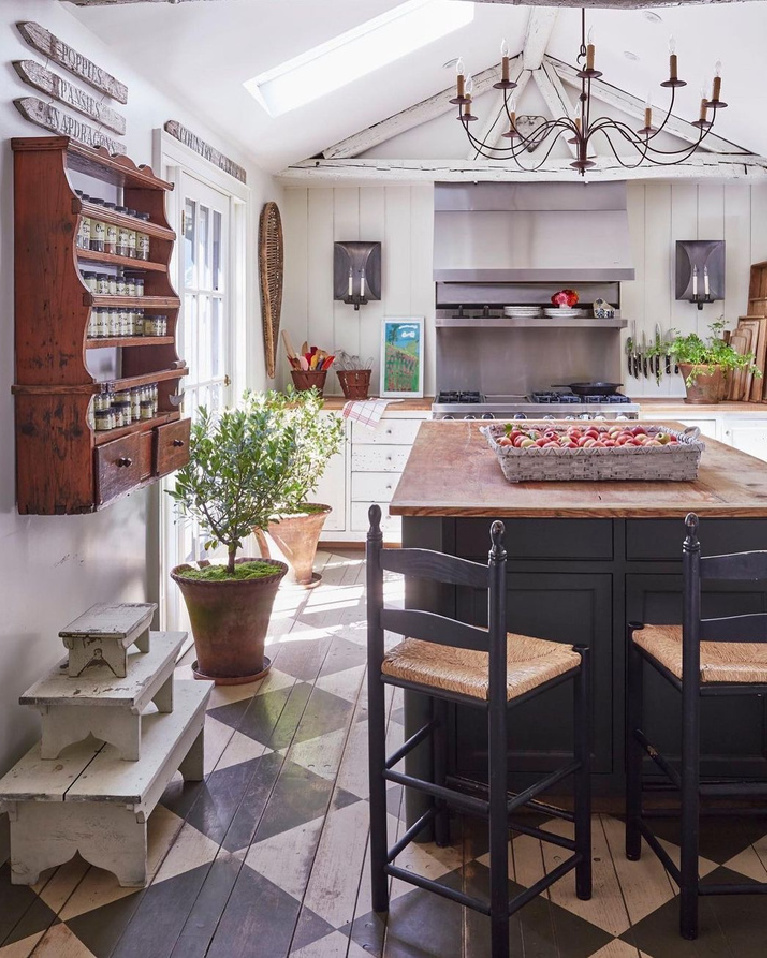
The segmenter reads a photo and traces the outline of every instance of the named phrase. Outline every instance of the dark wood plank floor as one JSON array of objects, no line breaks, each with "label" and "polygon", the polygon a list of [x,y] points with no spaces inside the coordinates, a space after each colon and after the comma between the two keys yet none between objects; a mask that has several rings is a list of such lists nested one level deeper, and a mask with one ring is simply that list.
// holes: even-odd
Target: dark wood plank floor
[{"label": "dark wood plank floor", "polygon": [[[10,885],[8,865],[0,869],[0,958],[380,958],[488,958],[488,919],[401,882],[392,883],[392,909],[386,925],[370,909],[367,843],[368,836],[363,567],[358,553],[319,556],[325,581],[316,591],[282,589],[269,639],[274,669],[260,685],[214,690],[206,724],[206,782],[188,786],[174,779],[149,822],[152,881],[145,890],[121,889],[109,873],[89,866],[78,857],[48,874],[33,888]],[[522,958],[753,958],[767,954],[767,910],[758,898],[709,899],[703,902],[701,939],[687,943],[678,938],[675,890],[652,854],[633,864],[623,856],[623,827],[618,818],[605,814],[593,818],[594,897],[589,903],[576,900],[570,876],[528,905],[512,925],[513,954]],[[767,881],[767,818],[704,824],[702,872],[725,882],[734,874]],[[486,842],[481,828],[458,820],[451,849],[412,845],[397,863],[476,895],[487,888]],[[515,833],[511,842],[510,888],[528,887],[559,862],[559,849]],[[402,701],[389,695],[389,742],[394,749],[403,739]],[[388,793],[391,841],[402,832],[403,802],[399,787]],[[678,857],[675,828],[671,822],[661,832],[671,855]],[[564,823],[541,820],[544,828],[563,833]],[[393,579],[387,586],[394,598],[400,585]],[[188,677],[188,662],[179,668]]]}]

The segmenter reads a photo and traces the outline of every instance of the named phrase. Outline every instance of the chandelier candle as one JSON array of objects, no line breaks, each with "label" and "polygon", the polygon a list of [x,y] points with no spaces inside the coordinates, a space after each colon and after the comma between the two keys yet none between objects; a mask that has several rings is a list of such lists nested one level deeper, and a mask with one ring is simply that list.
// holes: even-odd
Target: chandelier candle
[{"label": "chandelier candle", "polygon": [[[669,77],[658,84],[670,91],[670,103],[654,127],[653,122],[653,93],[649,93],[645,104],[643,129],[632,128],[627,122],[603,115],[597,116],[597,108],[592,99],[591,82],[603,75],[595,67],[594,29],[586,30],[586,9],[581,10],[581,44],[577,58],[581,66],[576,75],[582,82],[576,110],[548,120],[541,119],[534,128],[525,125],[523,134],[516,127],[516,113],[510,93],[517,85],[510,77],[509,47],[504,39],[501,44],[500,78],[493,88],[503,92],[503,109],[509,122],[508,131],[502,134],[505,145],[487,142],[490,134],[480,137],[471,132],[469,122],[479,119],[471,111],[472,80],[465,75],[462,58],[457,61],[456,95],[450,102],[458,106],[457,116],[476,156],[496,160],[507,158],[521,170],[532,173],[542,168],[561,135],[574,147],[575,158],[570,166],[582,176],[597,163],[588,156],[594,152],[590,140],[596,134],[607,142],[611,158],[624,167],[634,168],[646,162],[660,167],[684,163],[692,157],[713,125],[718,111],[726,106],[719,98],[721,86],[721,64],[717,61],[712,100],[708,100],[705,89],[701,95],[700,117],[689,121],[699,134],[676,150],[655,145],[657,139],[672,116],[677,89],[687,85],[679,76],[674,36],[669,38]],[[537,150],[540,157],[524,163]],[[707,109],[713,109],[713,118],[708,120]],[[634,154],[627,156],[629,148]]]}]

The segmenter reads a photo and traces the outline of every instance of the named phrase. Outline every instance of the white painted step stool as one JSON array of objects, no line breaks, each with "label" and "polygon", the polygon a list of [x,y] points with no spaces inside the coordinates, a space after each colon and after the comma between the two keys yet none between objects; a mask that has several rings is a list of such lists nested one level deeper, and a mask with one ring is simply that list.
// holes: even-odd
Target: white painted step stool
[{"label": "white painted step stool", "polygon": [[152,632],[148,653],[133,648],[127,650],[126,666],[127,676],[118,680],[109,666],[104,662],[88,667],[79,678],[68,675],[66,659],[54,667],[19,698],[19,704],[33,706],[40,711],[42,719],[41,759],[56,759],[64,748],[92,734],[96,739],[113,745],[125,761],[139,761],[141,752],[142,713],[152,700],[160,713],[173,712],[174,670],[177,656],[187,632]]},{"label": "white painted step stool", "polygon": [[178,681],[175,688],[175,707],[171,713],[152,712],[143,716],[141,761],[133,763],[123,761],[114,746],[81,742],[56,761],[41,758],[39,742],[0,780],[0,811],[9,811],[11,824],[11,879],[13,884],[36,884],[43,870],[68,862],[76,852],[92,865],[114,872],[121,886],[144,886],[147,879],[147,819],[178,768],[186,781],[202,781],[205,707],[213,684],[199,681]]},{"label": "white painted step stool", "polygon": [[105,664],[117,678],[127,677],[127,649],[134,644],[143,652],[149,652],[150,646],[149,624],[157,608],[155,603],[124,603],[120,604],[95,604],[59,633],[69,653],[69,676],[78,678],[88,668]]}]

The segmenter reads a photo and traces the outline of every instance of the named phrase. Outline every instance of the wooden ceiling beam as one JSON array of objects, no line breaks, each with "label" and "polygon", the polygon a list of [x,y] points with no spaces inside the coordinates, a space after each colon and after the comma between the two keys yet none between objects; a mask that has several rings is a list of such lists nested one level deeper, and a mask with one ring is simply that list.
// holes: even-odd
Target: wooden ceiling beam
[{"label": "wooden ceiling beam", "polygon": [[[470,161],[457,159],[427,160],[352,159],[340,160],[312,159],[293,164],[279,174],[279,179],[287,186],[301,182],[350,181],[527,181],[580,180],[579,174],[571,168],[569,159],[550,161],[541,170],[524,172],[514,165],[491,160]],[[600,157],[595,160],[595,167],[589,170],[585,181],[610,179],[633,180],[696,178],[737,178],[763,182],[767,177],[767,159],[756,156],[738,156],[712,153],[696,153],[685,163],[668,168],[649,164],[634,168],[624,167],[612,157]]]},{"label": "wooden ceiling beam", "polygon": [[557,7],[531,7],[528,17],[522,55],[522,68],[531,71],[539,69],[555,26],[558,13]]},{"label": "wooden ceiling beam", "polygon": [[[408,131],[424,123],[457,109],[450,101],[455,95],[455,87],[451,86],[430,97],[351,136],[322,151],[323,159],[344,159],[354,157],[400,134]],[[497,64],[473,76],[473,99],[477,98],[490,90],[500,77],[501,64]],[[511,69],[515,69],[519,56],[512,59]]]},{"label": "wooden ceiling beam", "polygon": [[[745,0],[556,0],[556,5],[562,7],[587,7],[617,10],[622,9],[640,9],[660,7],[683,6],[692,4],[745,2]],[[75,5],[84,6],[115,5],[141,2],[148,3],[210,2],[210,0],[68,0]],[[512,5],[551,6],[554,0],[477,0],[477,2],[496,3],[506,3]]]}]

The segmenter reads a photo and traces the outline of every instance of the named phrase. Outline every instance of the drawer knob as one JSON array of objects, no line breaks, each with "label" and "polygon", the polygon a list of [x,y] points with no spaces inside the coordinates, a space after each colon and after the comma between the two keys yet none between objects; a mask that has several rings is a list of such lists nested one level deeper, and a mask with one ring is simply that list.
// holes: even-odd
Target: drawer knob
[{"label": "drawer knob", "polygon": [[116,461],[116,465],[119,467],[130,467],[133,461],[132,458],[123,456],[124,457],[119,457]]},{"label": "drawer knob", "polygon": [[185,445],[185,441],[181,439],[174,439],[172,443],[174,447],[182,447]]}]

